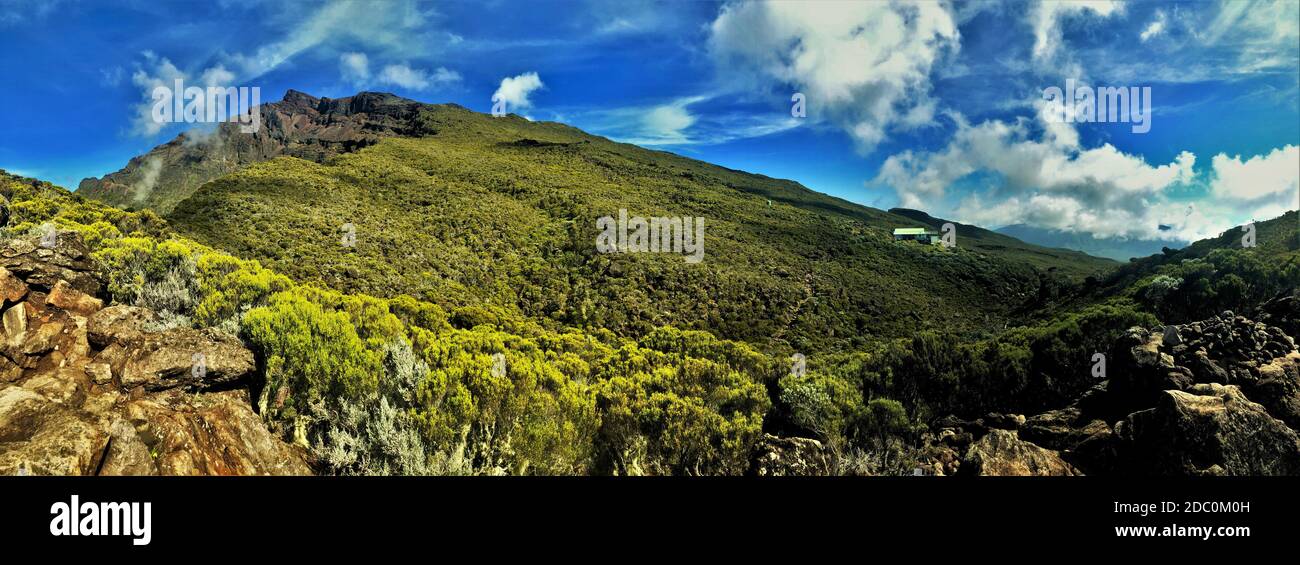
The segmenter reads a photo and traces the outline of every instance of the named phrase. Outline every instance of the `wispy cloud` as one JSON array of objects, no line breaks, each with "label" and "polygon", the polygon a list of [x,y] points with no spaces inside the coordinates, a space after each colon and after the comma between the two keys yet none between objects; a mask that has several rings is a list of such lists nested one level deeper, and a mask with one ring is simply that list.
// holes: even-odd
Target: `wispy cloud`
[{"label": "wispy cloud", "polygon": [[377,74],[371,74],[369,58],[366,54],[358,52],[346,52],[339,56],[340,72],[342,79],[357,88],[367,88],[373,85],[395,86],[410,90],[423,91],[445,87],[459,82],[463,79],[460,74],[444,67],[438,67],[431,72],[402,63],[385,65]]},{"label": "wispy cloud", "polygon": [[742,109],[741,105],[728,102],[713,104],[707,110],[697,111],[694,107],[718,99],[715,93],[683,97],[655,104],[604,109],[574,109],[564,112],[569,122],[617,141],[652,147],[664,146],[679,147],[715,145],[732,141],[766,136],[799,127],[805,123],[787,113]]}]

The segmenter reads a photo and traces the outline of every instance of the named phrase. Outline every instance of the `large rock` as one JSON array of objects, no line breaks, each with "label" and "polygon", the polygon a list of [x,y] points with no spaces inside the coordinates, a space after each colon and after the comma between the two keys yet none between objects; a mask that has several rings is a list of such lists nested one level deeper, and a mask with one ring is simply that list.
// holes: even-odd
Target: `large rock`
[{"label": "large rock", "polygon": [[159,332],[151,331],[158,317],[148,309],[122,305],[115,305],[100,310],[89,318],[88,340],[103,350],[95,360],[94,366],[107,365],[123,388],[144,387],[149,390],[162,390],[178,387],[194,389],[227,388],[244,380],[256,371],[254,355],[235,337],[210,330],[196,330],[188,328],[174,328]]},{"label": "large rock", "polygon": [[246,381],[256,370],[254,355],[235,338],[213,331],[201,331],[188,328],[174,328],[161,333],[149,334],[129,347],[118,376],[120,385],[125,388],[143,386],[149,390],[162,390],[172,388],[202,389],[226,387]]},{"label": "large rock", "polygon": [[23,281],[28,286],[48,293],[61,280],[66,282],[70,287],[87,295],[96,296],[102,292],[103,287],[95,274],[95,267],[88,250],[77,232],[69,231],[58,231],[54,246],[49,248],[42,246],[37,238],[26,237],[9,240],[0,251],[0,266]]},{"label": "large rock", "polygon": [[284,443],[270,433],[260,418],[252,411],[246,395],[236,391],[198,395],[170,391],[150,398],[127,403],[126,413],[139,436],[155,455],[158,472],[167,475],[306,475],[311,473],[300,450]]},{"label": "large rock", "polygon": [[251,474],[310,474],[304,450],[288,445],[270,432],[249,404],[247,387],[256,367],[253,354],[236,338],[213,331],[182,328],[156,331],[157,316],[150,310],[117,304],[104,309],[95,268],[77,234],[64,232],[53,249],[24,240],[8,241],[0,250],[0,387],[0,475],[19,473],[60,475]]},{"label": "large rock", "polygon": [[113,343],[140,341],[158,320],[157,315],[149,309],[126,305],[116,304],[100,310],[88,318],[88,338],[95,347],[104,348]]},{"label": "large rock", "polygon": [[1196,384],[1187,391],[1165,391],[1154,408],[1134,413],[1117,425],[1115,431],[1123,457],[1121,471],[1137,474],[1238,475],[1300,475],[1300,438],[1281,421],[1270,416],[1264,407],[1247,399],[1236,385]]},{"label": "large rock", "polygon": [[1008,430],[992,429],[978,441],[971,445],[964,457],[959,469],[961,474],[968,474],[986,476],[1074,476],[1082,473],[1061,458],[1057,452],[1043,448],[1018,438],[1016,433]]},{"label": "large rock", "polygon": [[1259,321],[1280,328],[1294,339],[1300,339],[1300,289],[1293,289],[1290,293],[1281,295],[1265,303],[1259,308],[1258,317]]},{"label": "large rock", "polygon": [[108,423],[107,428],[111,436],[111,440],[103,461],[99,474],[106,476],[141,476],[158,474],[158,469],[148,445],[144,442],[131,423],[122,418],[115,417]]},{"label": "large rock", "polygon": [[77,411],[24,388],[10,386],[0,390],[0,475],[14,475],[22,469],[33,475],[91,475],[97,472],[110,436],[99,428],[93,420]]},{"label": "large rock", "polygon": [[54,285],[47,298],[48,303],[65,311],[74,313],[83,316],[89,316],[100,310],[103,306],[103,301],[74,288],[65,281],[61,280]]},{"label": "large rock", "polygon": [[807,438],[789,437],[779,437],[765,434],[756,445],[750,471],[757,476],[807,476],[828,475],[831,470],[830,456],[819,441]]},{"label": "large rock", "polygon": [[28,292],[28,288],[24,282],[6,269],[0,266],[0,297],[3,301],[3,305],[6,306],[19,302]]}]

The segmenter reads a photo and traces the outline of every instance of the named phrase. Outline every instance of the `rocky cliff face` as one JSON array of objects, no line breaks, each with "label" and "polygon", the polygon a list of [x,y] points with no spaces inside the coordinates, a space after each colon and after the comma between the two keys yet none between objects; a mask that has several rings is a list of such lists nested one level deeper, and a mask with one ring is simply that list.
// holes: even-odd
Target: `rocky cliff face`
[{"label": "rocky cliff face", "polygon": [[13,239],[0,248],[0,294],[3,328],[0,346],[0,475],[219,475],[310,474],[303,451],[274,438],[250,405],[248,387],[256,368],[253,354],[233,337],[185,328],[159,330],[153,311],[122,305],[104,306],[103,288],[92,261],[76,233],[61,232],[53,249],[29,239]]},{"label": "rocky cliff face", "polygon": [[[936,434],[927,438],[923,459],[928,472],[936,474],[1027,475],[1115,474],[1129,475],[1300,475],[1300,355],[1293,338],[1280,328],[1226,312],[1213,319],[1156,330],[1133,328],[1108,352],[1108,377],[1067,407],[1028,417],[993,414],[969,423],[949,418]],[[1281,325],[1295,324],[1288,302],[1271,310],[1270,320]]]},{"label": "rocky cliff face", "polygon": [[366,92],[340,99],[318,98],[290,89],[281,101],[261,105],[262,126],[256,133],[242,133],[236,123],[221,123],[207,136],[187,132],[141,156],[135,157],[121,170],[101,178],[83,179],[77,193],[121,207],[151,207],[163,214],[169,213],[178,203],[191,195],[203,183],[251,164],[282,156],[290,156],[321,162],[332,156],[371,145],[382,137],[432,134],[418,119],[422,103],[383,93]]}]

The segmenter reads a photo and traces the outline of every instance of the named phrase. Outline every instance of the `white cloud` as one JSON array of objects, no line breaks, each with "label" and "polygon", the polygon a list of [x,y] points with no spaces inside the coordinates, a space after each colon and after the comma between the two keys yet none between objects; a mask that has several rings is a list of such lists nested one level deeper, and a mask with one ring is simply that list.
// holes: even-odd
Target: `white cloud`
[{"label": "white cloud", "polygon": [[151,136],[156,134],[169,124],[153,120],[152,112],[155,102],[152,96],[153,90],[158,86],[173,89],[175,80],[180,79],[186,88],[193,86],[205,88],[212,86],[230,87],[236,85],[236,76],[221,63],[203,70],[197,77],[180,69],[167,58],[159,56],[150,51],[146,51],[141,54],[144,60],[131,75],[132,83],[141,90],[142,101],[135,106],[130,130],[131,134],[141,136]]},{"label": "white cloud", "polygon": [[1213,158],[1213,180],[1211,184],[1211,192],[1214,197],[1224,201],[1233,201],[1252,204],[1276,204],[1293,205],[1300,194],[1300,147],[1292,144],[1281,148],[1277,148],[1266,155],[1260,155],[1244,160],[1239,156],[1230,157],[1222,153]]},{"label": "white cloud", "polygon": [[1051,60],[1058,52],[1061,42],[1061,21],[1067,18],[1088,14],[1106,17],[1123,11],[1123,3],[1118,0],[1041,0],[1028,12],[1034,31],[1035,40],[1032,53],[1035,60],[1042,61]]},{"label": "white cloud", "polygon": [[545,87],[536,72],[528,72],[516,76],[502,79],[500,86],[493,94],[491,100],[495,102],[505,102],[507,111],[513,111],[530,108],[532,104],[529,96],[532,92]]},{"label": "white cloud", "polygon": [[142,176],[139,181],[133,183],[130,189],[134,202],[142,202],[152,191],[156,186],[161,175],[162,167],[162,160],[158,157],[149,157],[140,169]]},{"label": "white cloud", "polygon": [[801,126],[804,121],[785,114],[770,112],[755,112],[726,103],[722,104],[715,103],[706,111],[693,111],[692,107],[713,100],[714,94],[683,97],[662,103],[606,109],[573,108],[564,114],[552,111],[552,119],[569,123],[621,142],[647,146],[683,146],[712,145],[735,140],[766,136]]},{"label": "white cloud", "polygon": [[1166,14],[1162,11],[1157,11],[1156,15],[1156,19],[1151,22],[1139,35],[1141,41],[1146,42],[1157,36],[1161,35],[1164,32],[1166,24]]},{"label": "white cloud", "polygon": [[285,23],[292,26],[281,40],[261,46],[251,54],[237,54],[231,56],[245,80],[253,79],[273,70],[300,53],[327,44],[347,44],[362,45],[396,54],[408,54],[421,41],[413,41],[413,36],[424,33],[428,19],[425,11],[414,0],[397,0],[385,3],[382,9],[376,9],[372,3],[347,0],[334,0],[318,8],[313,7],[303,19],[289,18]]},{"label": "white cloud", "polygon": [[661,32],[669,32],[687,24],[685,15],[680,11],[665,8],[664,4],[658,0],[620,0],[616,3],[605,0],[585,0],[580,8],[575,10],[579,15],[579,20],[586,28],[591,29],[598,35],[619,35]]},{"label": "white cloud", "polygon": [[1293,44],[1300,34],[1300,4],[1294,2],[1265,0],[1259,1],[1237,0],[1220,3],[1218,12],[1213,20],[1206,25],[1201,37],[1208,44],[1228,43],[1245,44],[1263,42],[1281,44]]},{"label": "white cloud", "polygon": [[[903,206],[950,213],[961,220],[991,226],[1025,223],[1062,230],[1087,232],[1101,237],[1122,236],[1152,239],[1170,235],[1158,231],[1159,224],[1173,225],[1189,234],[1209,229],[1206,225],[1188,225],[1180,207],[1167,205],[1172,191],[1195,180],[1195,155],[1184,151],[1168,164],[1152,165],[1139,156],[1126,154],[1109,144],[1089,149],[1082,148],[1071,124],[1045,124],[1036,138],[1027,119],[1009,123],[993,119],[973,126],[957,116],[957,129],[947,146],[936,152],[904,152],[888,158],[871,184],[893,187]],[[949,191],[976,172],[992,176],[994,180],[966,197]]]},{"label": "white cloud", "polygon": [[365,84],[370,78],[370,74],[368,58],[366,54],[357,52],[346,52],[341,54],[339,59],[340,71],[343,79],[353,84]]},{"label": "white cloud", "polygon": [[444,67],[439,67],[431,74],[421,69],[413,68],[405,64],[394,64],[385,66],[376,79],[379,84],[393,85],[412,90],[425,90],[439,87],[458,82],[462,79],[459,74]]},{"label": "white cloud", "polygon": [[372,76],[368,55],[360,52],[344,52],[339,59],[341,78],[357,87],[364,88],[372,84],[396,86],[411,90],[424,90],[445,86],[461,81],[462,77],[456,72],[441,66],[431,73],[422,69],[412,67],[405,63],[385,65],[377,75]]},{"label": "white cloud", "polygon": [[1227,48],[1236,55],[1230,64],[1238,69],[1227,69],[1234,74],[1249,74],[1262,71],[1279,70],[1290,72],[1294,69],[1300,38],[1300,3],[1292,1],[1257,1],[1239,0],[1220,3],[1213,19],[1192,29],[1192,34],[1206,46]]},{"label": "white cloud", "polygon": [[199,81],[201,86],[233,86],[236,78],[234,74],[226,69],[223,65],[218,64],[203,71],[200,76]]},{"label": "white cloud", "polygon": [[168,58],[160,58],[151,52],[143,53],[145,61],[145,66],[138,67],[132,75],[132,83],[141,90],[144,101],[135,107],[135,115],[132,122],[131,133],[136,135],[149,136],[155,135],[167,124],[155,121],[151,115],[153,105],[152,92],[155,87],[162,86],[172,89],[175,79],[187,80],[188,75],[180,70]]},{"label": "white cloud", "polygon": [[685,140],[683,131],[695,123],[696,119],[686,108],[686,104],[677,103],[659,106],[652,109],[645,114],[643,121],[647,133],[657,138],[666,139]]},{"label": "white cloud", "polygon": [[806,95],[808,119],[833,123],[852,135],[860,151],[870,152],[893,130],[915,127],[918,107],[931,109],[929,72],[942,57],[959,49],[959,33],[946,3],[928,2],[905,4],[878,2],[849,2],[817,5],[816,10],[802,3],[755,2],[725,5],[710,27],[709,48],[726,82],[738,89],[778,90],[784,101],[795,91]]}]

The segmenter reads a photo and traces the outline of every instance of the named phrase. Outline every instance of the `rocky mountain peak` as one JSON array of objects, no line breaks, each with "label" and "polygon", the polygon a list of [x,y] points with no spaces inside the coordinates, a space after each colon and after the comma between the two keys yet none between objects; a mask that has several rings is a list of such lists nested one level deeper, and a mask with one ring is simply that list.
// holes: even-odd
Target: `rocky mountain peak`
[{"label": "rocky mountain peak", "polygon": [[150,207],[165,215],[204,183],[249,165],[281,156],[290,156],[321,162],[337,154],[355,151],[373,144],[383,137],[423,136],[432,133],[419,119],[421,111],[429,105],[388,93],[366,92],[338,99],[322,98],[290,89],[281,101],[262,104],[261,109],[262,127],[255,133],[243,133],[236,123],[221,123],[208,135],[179,134],[175,139],[131,160],[123,169],[100,178],[83,179],[77,193],[121,207]]},{"label": "rocky mountain peak", "polygon": [[287,107],[307,109],[315,109],[320,102],[320,98],[292,89],[290,89],[285,92],[281,102],[282,106]]}]

